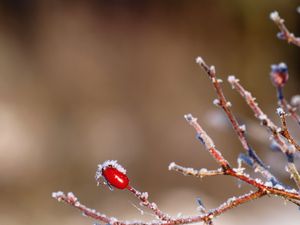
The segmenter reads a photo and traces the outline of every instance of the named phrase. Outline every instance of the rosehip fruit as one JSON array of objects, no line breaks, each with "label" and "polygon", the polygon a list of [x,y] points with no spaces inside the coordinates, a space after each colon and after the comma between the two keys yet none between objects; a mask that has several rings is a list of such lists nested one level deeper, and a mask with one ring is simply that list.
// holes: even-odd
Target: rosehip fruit
[{"label": "rosehip fruit", "polygon": [[117,161],[111,160],[107,160],[109,161],[106,161],[102,164],[98,165],[98,169],[96,173],[96,179],[99,183],[100,178],[104,178],[104,183],[111,187],[111,186],[120,189],[124,189],[128,187],[129,181],[129,180],[126,174],[126,170],[119,164],[118,165]]}]

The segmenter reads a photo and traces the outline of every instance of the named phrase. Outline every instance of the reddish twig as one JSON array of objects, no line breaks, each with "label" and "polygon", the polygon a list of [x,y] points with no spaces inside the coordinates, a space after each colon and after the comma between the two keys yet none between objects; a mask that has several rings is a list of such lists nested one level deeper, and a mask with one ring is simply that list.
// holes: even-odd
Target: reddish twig
[{"label": "reddish twig", "polygon": [[[274,139],[280,147],[283,152],[284,153],[293,154],[296,149],[300,151],[299,145],[295,142],[293,137],[289,135],[290,136],[286,136],[286,134],[282,133],[281,132],[281,128],[280,128],[273,123],[261,109],[255,101],[255,99],[250,92],[244,89],[244,88],[234,76],[228,76],[228,81],[232,86],[246,101],[254,113],[255,117],[259,119],[264,126],[271,132]],[[283,137],[292,145],[288,146],[285,142],[285,141],[280,137]]]},{"label": "reddish twig", "polygon": [[300,39],[299,37],[295,37],[295,35],[288,30],[284,23],[284,19],[282,19],[277,11],[275,11],[270,14],[270,19],[276,24],[280,31],[277,35],[279,39],[286,40],[289,44],[291,43],[299,47],[300,47]]},{"label": "reddish twig", "polygon": [[[296,150],[300,151],[299,145],[295,142],[293,137],[287,132],[282,132],[282,129],[274,124],[261,109],[255,101],[255,99],[250,92],[244,89],[244,88],[234,76],[229,76],[228,81],[232,86],[232,88],[236,89],[241,96],[245,99],[247,103],[254,113],[255,117],[259,119],[262,125],[264,126],[271,132],[273,139],[284,154],[286,155],[288,163],[288,171],[298,187],[300,185],[299,180],[300,180],[299,173],[296,168],[294,164],[294,153]],[[284,119],[285,121],[285,116]]]},{"label": "reddish twig", "polygon": [[216,77],[216,71],[214,66],[208,66],[205,62],[201,57],[196,57],[196,63],[200,65],[207,74],[211,81],[218,97],[218,99],[214,100],[214,104],[215,104],[221,107],[227,116],[233,128],[237,135],[240,142],[250,158],[251,158],[254,170],[261,173],[265,177],[272,180],[275,183],[279,183],[276,177],[271,173],[266,165],[262,161],[255,152],[250,146],[245,135],[245,125],[240,125],[232,112],[230,108],[232,104],[227,100],[223,92],[222,88],[220,84],[223,81]]}]

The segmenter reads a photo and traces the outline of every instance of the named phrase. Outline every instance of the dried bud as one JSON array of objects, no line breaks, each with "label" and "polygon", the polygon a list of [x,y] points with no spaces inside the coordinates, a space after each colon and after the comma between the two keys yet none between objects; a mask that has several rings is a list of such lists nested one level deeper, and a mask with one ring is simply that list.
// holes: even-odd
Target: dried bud
[{"label": "dried bud", "polygon": [[284,63],[280,63],[277,65],[275,64],[271,65],[271,71],[270,75],[271,79],[272,82],[275,87],[283,87],[286,82],[287,82],[289,76],[288,73],[288,69],[286,64]]},{"label": "dried bud", "polygon": [[99,183],[101,178],[105,179],[104,180],[104,183],[110,187],[112,186],[119,189],[124,189],[128,187],[129,181],[129,180],[126,174],[126,170],[119,164],[114,160],[108,160],[103,163],[104,164],[99,164],[97,169],[95,178],[98,183]]}]

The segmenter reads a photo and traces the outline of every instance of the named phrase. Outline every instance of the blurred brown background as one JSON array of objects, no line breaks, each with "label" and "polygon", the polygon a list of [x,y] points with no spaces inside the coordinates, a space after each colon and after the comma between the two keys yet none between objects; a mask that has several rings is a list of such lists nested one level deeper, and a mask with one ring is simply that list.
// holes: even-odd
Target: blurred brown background
[{"label": "blurred brown background", "polygon": [[[197,214],[195,198],[200,196],[208,208],[213,208],[229,197],[246,192],[250,188],[244,184],[239,190],[236,181],[227,177],[214,177],[201,180],[190,177],[184,177],[167,169],[170,162],[174,161],[186,166],[216,168],[216,164],[194,137],[194,132],[183,119],[183,115],[190,112],[199,117],[199,121],[214,139],[218,147],[233,164],[242,148],[220,110],[211,105],[215,94],[206,76],[195,63],[195,57],[200,55],[210,64],[214,64],[220,77],[224,79],[224,89],[241,121],[247,124],[251,144],[282,180],[288,180],[284,167],[284,157],[269,150],[268,135],[259,125],[244,102],[225,82],[228,74],[235,74],[247,88],[253,92],[263,109],[275,120],[276,96],[268,76],[270,64],[283,61],[288,64],[291,77],[285,91],[288,98],[299,91],[299,49],[284,42],[276,39],[277,28],[269,19],[269,13],[275,9],[284,17],[289,28],[299,34],[299,15],[296,11],[299,1],[240,1],[236,0],[194,1],[83,1],[69,1],[8,0],[1,1],[0,19],[0,223],[5,225],[28,224],[56,224],[73,225],[92,224],[92,220],[82,217],[77,211],[50,198],[52,190],[73,191],[82,202],[107,214],[124,219],[153,219],[148,215],[143,216],[131,205],[137,203],[129,193],[118,191],[111,192],[102,186],[96,187],[94,175],[97,164],[107,159],[116,159],[127,168],[132,185],[139,189],[150,193],[150,198],[159,204],[162,209],[174,215],[180,212],[187,214]],[[299,224],[300,214],[296,207],[289,204],[285,205],[281,199],[265,198],[237,208],[217,219],[217,224]]]}]

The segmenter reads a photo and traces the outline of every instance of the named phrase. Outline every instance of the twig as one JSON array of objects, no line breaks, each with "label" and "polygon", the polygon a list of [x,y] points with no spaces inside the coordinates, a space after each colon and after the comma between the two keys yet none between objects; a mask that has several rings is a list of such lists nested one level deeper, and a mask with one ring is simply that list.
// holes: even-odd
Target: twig
[{"label": "twig", "polygon": [[190,114],[186,114],[185,117],[188,123],[196,130],[197,134],[199,134],[203,141],[202,142],[215,160],[221,165],[225,175],[229,175],[238,178],[238,179],[247,183],[261,190],[265,191],[269,194],[277,195],[289,199],[293,199],[300,200],[300,196],[296,190],[292,189],[287,189],[279,184],[274,185],[270,182],[263,183],[261,180],[252,178],[248,175],[238,170],[232,168],[227,161],[215,147],[215,146],[211,139],[199,124],[198,125],[197,119]]},{"label": "twig", "polygon": [[[289,164],[294,164],[294,153],[296,150],[300,151],[299,145],[295,142],[293,137],[287,132],[282,132],[281,133],[282,129],[276,126],[267,116],[261,109],[255,101],[255,99],[250,92],[244,89],[244,88],[234,76],[229,76],[228,81],[232,86],[245,100],[254,113],[255,117],[259,119],[262,125],[266,127],[271,133],[274,141],[276,142],[278,146],[285,155]],[[297,171],[288,170],[295,183],[299,186],[300,177],[295,175],[299,174],[295,166],[290,167]],[[285,125],[285,117],[283,117],[284,121],[283,122]],[[285,141],[286,140],[289,142],[289,146]],[[282,137],[286,139],[284,141],[282,138]]]},{"label": "twig", "polygon": [[67,195],[62,192],[57,192],[53,193],[53,197],[59,201],[62,201],[78,209],[85,215],[98,221],[106,223],[112,225],[166,225],[185,224],[189,224],[199,222],[205,222],[208,224],[214,218],[233,208],[238,206],[249,201],[259,198],[267,194],[266,192],[260,190],[256,192],[251,192],[242,196],[229,198],[229,199],[218,207],[214,209],[210,210],[206,214],[198,216],[187,216],[178,218],[163,222],[155,221],[148,222],[136,221],[122,221],[118,219],[113,217],[109,217],[96,211],[96,210],[89,208],[79,202],[77,198],[74,194],[69,192]]},{"label": "twig", "polygon": [[[287,137],[280,133],[281,129],[274,124],[261,109],[255,101],[255,99],[249,91],[245,90],[243,86],[240,84],[238,79],[237,79],[232,75],[228,77],[228,81],[232,86],[233,89],[237,90],[240,95],[245,99],[247,103],[254,113],[255,117],[261,121],[262,125],[264,125],[271,132],[274,139],[278,144],[284,153],[293,153],[296,148],[299,152],[300,150],[299,145],[291,144],[296,142],[292,136]],[[290,147],[282,140],[281,136],[285,138],[291,145],[291,147]],[[293,139],[292,143],[288,139]]]},{"label": "twig", "polygon": [[193,168],[188,168],[175,164],[177,163],[171,162],[169,166],[169,170],[171,170],[182,173],[183,175],[188,176],[186,175],[193,176],[203,178],[203,177],[210,176],[224,175],[224,172],[222,168],[220,168],[216,170],[207,170],[206,168],[202,168],[199,170],[197,170]]},{"label": "twig", "polygon": [[284,19],[282,19],[277,11],[275,11],[270,14],[270,19],[276,24],[280,31],[277,35],[279,39],[286,40],[289,44],[291,43],[299,47],[300,47],[300,38],[296,37],[295,36],[295,35],[288,30],[284,23]]},{"label": "twig", "polygon": [[142,205],[148,208],[153,211],[157,218],[163,221],[167,221],[171,220],[171,217],[164,213],[159,209],[155,203],[151,202],[149,202],[148,197],[148,193],[146,192],[141,192],[137,190],[131,186],[127,186],[129,187],[127,189],[132,193],[141,201],[141,205]]},{"label": "twig", "polygon": [[202,58],[203,57],[196,57],[196,63],[200,65],[207,74],[211,81],[218,97],[213,103],[221,107],[227,116],[243,147],[253,162],[251,164],[255,171],[259,172],[268,179],[271,179],[275,183],[279,183],[278,179],[270,172],[268,168],[258,156],[254,150],[250,146],[245,135],[245,125],[240,125],[232,112],[230,108],[231,104],[226,98],[223,92],[222,88],[220,84],[222,81],[216,77],[216,71],[214,66],[208,66]]},{"label": "twig", "polygon": [[286,119],[287,114],[285,112],[282,108],[278,108],[277,111],[280,118],[280,119],[282,126],[280,133],[281,135],[285,137],[288,142],[292,145],[296,147],[295,148],[299,151],[300,151],[300,146],[299,146],[291,135],[289,131],[287,126]]}]

